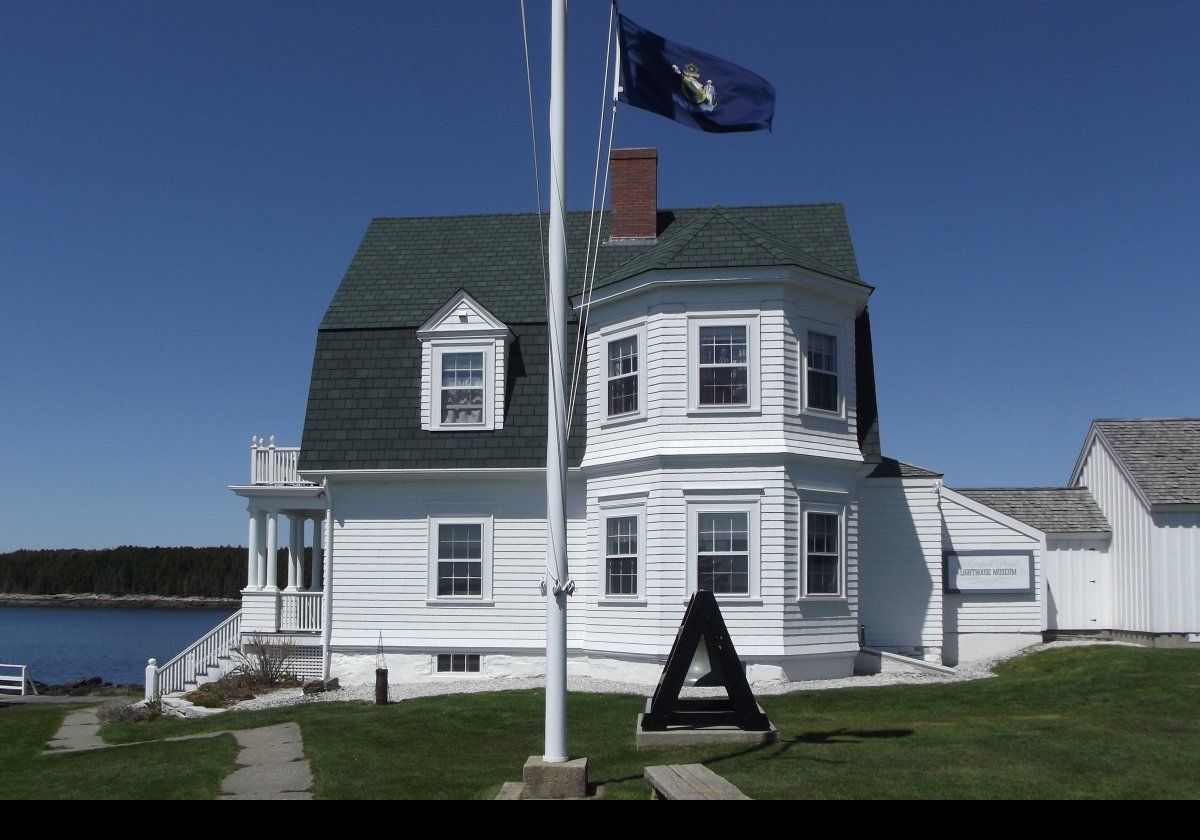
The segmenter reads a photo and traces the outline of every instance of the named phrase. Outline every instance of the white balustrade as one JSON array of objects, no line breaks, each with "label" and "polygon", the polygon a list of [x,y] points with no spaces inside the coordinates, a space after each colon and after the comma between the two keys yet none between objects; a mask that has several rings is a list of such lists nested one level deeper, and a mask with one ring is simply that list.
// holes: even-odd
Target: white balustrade
[{"label": "white balustrade", "polygon": [[279,631],[284,632],[318,632],[322,630],[323,592],[282,592],[280,596],[279,619]]},{"label": "white balustrade", "polygon": [[313,483],[301,479],[298,473],[299,447],[275,446],[273,435],[266,442],[263,437],[255,436],[251,442],[251,485],[309,486]]}]

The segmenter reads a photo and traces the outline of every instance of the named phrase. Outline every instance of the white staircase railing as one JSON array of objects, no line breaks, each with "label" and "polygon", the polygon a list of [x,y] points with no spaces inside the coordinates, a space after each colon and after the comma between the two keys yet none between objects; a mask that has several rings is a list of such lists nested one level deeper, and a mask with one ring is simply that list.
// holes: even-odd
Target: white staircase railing
[{"label": "white staircase railing", "polygon": [[323,609],[323,592],[284,592],[280,594],[280,607],[278,627],[280,631],[303,632],[318,632],[322,630]]},{"label": "white staircase railing", "polygon": [[220,658],[229,656],[241,646],[241,611],[239,610],[226,619],[161,667],[156,668],[157,677],[155,686],[151,690],[151,678],[147,679],[147,694],[156,697],[183,691],[188,683],[199,684],[199,679],[212,667],[219,665]]},{"label": "white staircase railing", "polygon": [[11,669],[20,673],[0,674],[0,692],[7,691],[14,691],[23,697],[30,692],[34,695],[38,693],[36,687],[28,675],[28,666],[13,664],[0,664],[0,669]]}]

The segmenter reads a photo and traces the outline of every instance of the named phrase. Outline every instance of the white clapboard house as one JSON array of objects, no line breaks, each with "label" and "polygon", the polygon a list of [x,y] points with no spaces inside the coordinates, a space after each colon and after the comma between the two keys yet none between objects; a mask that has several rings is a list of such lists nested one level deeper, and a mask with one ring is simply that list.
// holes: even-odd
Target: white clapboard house
[{"label": "white clapboard house", "polygon": [[[868,309],[872,286],[860,278],[843,209],[837,204],[669,209],[658,207],[656,150],[626,149],[612,152],[612,209],[601,220],[584,335],[572,416],[567,497],[570,576],[569,666],[572,673],[652,683],[657,679],[691,591],[714,590],[752,681],[850,675],[864,647],[937,665],[1034,644],[1045,626],[1043,563],[1048,534],[974,494],[946,489],[939,474],[881,456]],[[163,691],[201,679],[214,653],[254,633],[298,644],[294,671],[370,681],[382,648],[393,680],[536,675],[544,670],[544,465],[547,389],[547,320],[537,214],[373,219],[319,326],[301,447],[254,440],[250,483],[231,488],[248,502],[248,580],[240,613],[163,671]],[[580,290],[588,258],[588,213],[567,216],[572,287]],[[276,561],[285,541],[297,559],[312,547],[310,564]],[[571,330],[579,330],[584,300],[573,298]]]}]

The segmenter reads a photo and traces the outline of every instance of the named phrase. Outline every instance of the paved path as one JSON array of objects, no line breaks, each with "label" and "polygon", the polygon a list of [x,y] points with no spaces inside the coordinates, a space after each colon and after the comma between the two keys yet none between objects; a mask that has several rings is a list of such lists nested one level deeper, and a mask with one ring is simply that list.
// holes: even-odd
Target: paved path
[{"label": "paved path", "polygon": [[47,743],[43,756],[133,746],[142,743],[154,743],[193,740],[232,734],[240,746],[236,761],[239,767],[222,781],[219,799],[313,799],[310,789],[313,781],[310,764],[304,756],[301,732],[297,723],[289,723],[249,730],[229,730],[119,745],[105,743],[100,736],[100,724],[96,709],[83,709],[68,713],[54,738]]},{"label": "paved path", "polygon": [[220,799],[300,799],[311,800],[312,773],[309,763],[304,757],[301,731],[297,723],[287,723],[274,726],[232,732],[241,748],[236,760],[240,767],[222,781]]}]

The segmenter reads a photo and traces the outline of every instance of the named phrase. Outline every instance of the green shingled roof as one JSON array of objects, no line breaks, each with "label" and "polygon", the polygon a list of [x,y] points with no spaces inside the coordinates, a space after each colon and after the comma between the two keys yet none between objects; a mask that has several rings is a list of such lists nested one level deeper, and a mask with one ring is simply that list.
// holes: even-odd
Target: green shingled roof
[{"label": "green shingled roof", "polygon": [[[489,467],[540,467],[544,465],[547,385],[547,335],[542,260],[537,213],[481,216],[378,218],[371,223],[319,327],[301,447],[301,471]],[[695,208],[659,211],[657,241],[649,244],[601,244],[596,257],[597,286],[657,268],[793,265],[853,282],[860,282],[846,219],[839,204]],[[496,431],[428,432],[421,429],[421,346],[415,331],[461,288],[508,326],[515,338],[509,349],[504,428]],[[868,457],[878,448],[873,409],[869,324],[866,314],[860,317],[858,393],[860,441]],[[589,213],[573,212],[567,218],[569,291],[579,291],[587,246]],[[585,443],[586,389],[580,389],[570,438],[569,463],[579,464]],[[599,241],[608,241],[607,214],[600,219]]]},{"label": "green shingled roof", "polygon": [[[545,323],[544,284],[537,214],[501,214],[485,216],[378,218],[371,223],[321,323],[321,329],[419,326],[461,287],[506,324]],[[674,246],[677,236],[695,223],[713,227],[715,241],[695,230],[685,251],[676,255],[681,265],[748,266],[794,264],[855,281],[859,275],[842,206],[836,204],[761,207],[697,208],[659,211],[659,242],[645,245],[603,244],[597,249],[596,281],[617,276],[620,267]],[[587,246],[589,213],[568,213],[568,292],[580,291]],[[608,240],[608,215],[601,216],[600,242]]]},{"label": "green shingled roof", "polygon": [[785,266],[794,266],[859,284],[857,277],[852,277],[799,247],[790,244],[725,208],[718,205],[696,215],[684,224],[676,225],[653,247],[646,249],[596,282],[596,288],[611,285],[646,272],[677,269]]}]

